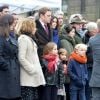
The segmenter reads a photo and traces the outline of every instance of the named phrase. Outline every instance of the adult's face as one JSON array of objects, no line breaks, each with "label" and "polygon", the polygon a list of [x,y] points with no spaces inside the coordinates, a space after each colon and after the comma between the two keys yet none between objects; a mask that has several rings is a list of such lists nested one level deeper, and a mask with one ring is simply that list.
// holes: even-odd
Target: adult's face
[{"label": "adult's face", "polygon": [[3,9],[2,13],[3,15],[8,14],[9,14],[9,10],[10,9],[7,8]]},{"label": "adult's face", "polygon": [[58,19],[54,18],[51,23],[51,26],[54,30],[56,28],[57,24],[57,20]]},{"label": "adult's face", "polygon": [[96,35],[98,33],[98,29],[93,29],[90,33],[89,31],[89,35],[92,36]]},{"label": "adult's face", "polygon": [[32,32],[33,35],[35,35],[36,30],[37,30],[35,26]]},{"label": "adult's face", "polygon": [[51,19],[51,11],[47,11],[43,16],[42,13],[40,17],[45,24],[50,23]]},{"label": "adult's face", "polygon": [[76,31],[80,31],[78,30],[82,29],[82,24],[76,23],[72,25],[76,28]]},{"label": "adult's face", "polygon": [[72,37],[72,39],[75,35],[75,29],[73,28],[69,33],[68,35]]},{"label": "adult's face", "polygon": [[57,16],[59,23],[59,25],[62,26],[63,24],[63,15],[58,15],[58,18]]},{"label": "adult's face", "polygon": [[15,27],[15,23],[13,22],[11,26],[10,24],[10,31],[13,31],[14,33]]},{"label": "adult's face", "polygon": [[17,15],[12,15],[14,18],[14,22],[16,27],[17,22],[18,24],[19,16]]}]

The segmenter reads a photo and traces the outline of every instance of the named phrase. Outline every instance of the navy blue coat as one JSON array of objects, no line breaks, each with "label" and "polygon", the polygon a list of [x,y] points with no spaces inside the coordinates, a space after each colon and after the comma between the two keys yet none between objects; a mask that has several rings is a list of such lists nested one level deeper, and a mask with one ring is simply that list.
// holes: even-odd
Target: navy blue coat
[{"label": "navy blue coat", "polygon": [[71,59],[68,64],[68,71],[70,76],[71,84],[72,85],[80,88],[81,87],[85,86],[86,82],[88,78],[87,68],[86,64],[82,64],[78,62],[73,59]]},{"label": "navy blue coat", "polygon": [[7,98],[11,99],[13,98],[20,97],[20,75],[19,66],[20,68],[17,56],[18,49],[17,48],[17,43],[15,39],[11,37],[7,38],[7,39],[1,36],[0,37],[0,98]]}]

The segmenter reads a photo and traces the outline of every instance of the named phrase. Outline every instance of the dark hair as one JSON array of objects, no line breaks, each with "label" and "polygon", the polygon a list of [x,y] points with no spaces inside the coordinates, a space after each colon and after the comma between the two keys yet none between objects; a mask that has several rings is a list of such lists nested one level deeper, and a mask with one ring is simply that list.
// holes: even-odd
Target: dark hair
[{"label": "dark hair", "polygon": [[58,51],[59,56],[60,55],[64,53],[66,54],[66,57],[68,53],[66,49],[64,48],[60,48]]},{"label": "dark hair", "polygon": [[59,29],[59,22],[57,17],[56,16],[52,16],[50,23],[50,26],[52,24],[54,19],[57,19],[57,24],[56,29]]},{"label": "dark hair", "polygon": [[44,8],[39,9],[39,18],[41,14],[44,15],[46,15],[44,14],[48,11],[52,11],[48,8],[46,7],[42,7]]},{"label": "dark hair", "polygon": [[6,14],[7,15],[2,15],[0,18],[0,35],[4,36],[5,37],[9,36],[10,29],[10,25],[12,25],[14,21],[14,19],[12,15]]},{"label": "dark hair", "polygon": [[16,13],[12,13],[11,15],[18,15]]},{"label": "dark hair", "polygon": [[74,27],[70,24],[67,25],[66,24],[64,28],[67,34],[68,34],[71,32],[69,31],[73,31],[71,30],[76,28]]},{"label": "dark hair", "polygon": [[0,5],[0,12],[2,12],[2,9]]},{"label": "dark hair", "polygon": [[0,7],[0,12],[4,11],[3,10],[3,9],[7,9],[5,8],[9,9],[9,6],[8,5],[4,5]]}]

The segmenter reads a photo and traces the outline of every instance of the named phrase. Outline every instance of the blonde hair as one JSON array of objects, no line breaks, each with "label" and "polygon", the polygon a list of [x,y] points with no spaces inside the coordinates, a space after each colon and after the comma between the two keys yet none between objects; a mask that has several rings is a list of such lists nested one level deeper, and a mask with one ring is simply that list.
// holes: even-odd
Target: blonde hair
[{"label": "blonde hair", "polygon": [[77,50],[82,50],[80,49],[85,50],[87,51],[87,45],[83,44],[78,44],[76,45],[74,50],[76,51]]},{"label": "blonde hair", "polygon": [[33,30],[36,28],[36,25],[34,20],[27,18],[23,18],[20,22],[19,20],[18,26],[18,30],[19,34],[18,32],[19,36],[21,34],[32,35]]},{"label": "blonde hair", "polygon": [[43,55],[47,55],[48,54],[53,50],[54,46],[57,46],[57,44],[53,42],[50,42],[46,44],[43,49]]},{"label": "blonde hair", "polygon": [[25,18],[21,18],[20,21],[19,19],[17,25],[16,23],[15,31],[17,35],[20,35],[20,28],[22,25],[22,23]]}]

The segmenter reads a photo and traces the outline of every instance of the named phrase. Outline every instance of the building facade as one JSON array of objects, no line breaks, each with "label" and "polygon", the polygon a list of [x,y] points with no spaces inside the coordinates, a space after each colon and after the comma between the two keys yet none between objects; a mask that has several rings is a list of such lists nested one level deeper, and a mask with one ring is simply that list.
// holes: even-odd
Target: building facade
[{"label": "building facade", "polygon": [[67,13],[69,17],[71,14],[79,13],[83,15],[87,20],[96,21],[99,17],[100,19],[100,0],[62,0],[62,9],[64,12],[64,13],[68,12]]}]

